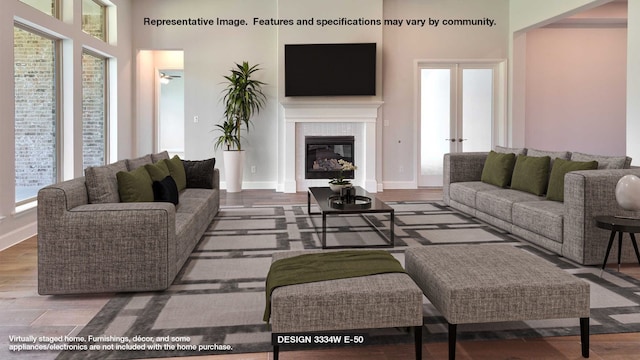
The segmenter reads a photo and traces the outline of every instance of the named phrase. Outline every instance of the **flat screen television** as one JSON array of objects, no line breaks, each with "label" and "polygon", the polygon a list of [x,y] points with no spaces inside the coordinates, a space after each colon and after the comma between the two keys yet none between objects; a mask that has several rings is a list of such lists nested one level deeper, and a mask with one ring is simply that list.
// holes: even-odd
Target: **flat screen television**
[{"label": "flat screen television", "polygon": [[376,94],[376,43],[340,43],[336,44],[285,44],[285,96],[370,96]]}]

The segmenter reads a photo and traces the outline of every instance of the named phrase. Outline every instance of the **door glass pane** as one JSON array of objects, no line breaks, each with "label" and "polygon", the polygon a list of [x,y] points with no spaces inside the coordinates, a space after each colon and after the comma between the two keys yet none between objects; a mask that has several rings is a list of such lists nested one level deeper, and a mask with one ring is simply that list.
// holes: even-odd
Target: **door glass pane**
[{"label": "door glass pane", "polygon": [[463,150],[467,152],[476,151],[491,151],[492,141],[493,95],[493,69],[462,69],[462,134],[459,134],[462,139],[467,139],[462,142]]},{"label": "door glass pane", "polygon": [[56,52],[55,41],[43,37],[25,30],[14,27],[14,74],[15,112],[14,116],[15,126],[15,201],[19,203],[35,197],[40,188],[53,183],[57,181],[57,135]]},{"label": "door glass pane", "polygon": [[447,141],[451,136],[451,69],[421,69],[420,108],[421,119],[420,126],[420,134],[421,144],[420,149],[421,169],[419,185],[424,186],[438,186],[442,184],[443,164],[443,154],[450,152],[451,143]]}]

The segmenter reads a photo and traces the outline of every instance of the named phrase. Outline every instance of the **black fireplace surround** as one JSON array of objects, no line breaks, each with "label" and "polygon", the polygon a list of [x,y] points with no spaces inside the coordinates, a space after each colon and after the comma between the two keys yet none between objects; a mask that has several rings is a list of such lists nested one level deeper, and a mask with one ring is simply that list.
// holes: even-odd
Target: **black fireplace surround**
[{"label": "black fireplace surround", "polygon": [[[305,179],[330,179],[339,177],[341,165],[337,161],[342,159],[355,165],[354,160],[354,136],[306,136],[305,139]],[[342,175],[347,179],[354,179],[354,171],[343,171]]]}]

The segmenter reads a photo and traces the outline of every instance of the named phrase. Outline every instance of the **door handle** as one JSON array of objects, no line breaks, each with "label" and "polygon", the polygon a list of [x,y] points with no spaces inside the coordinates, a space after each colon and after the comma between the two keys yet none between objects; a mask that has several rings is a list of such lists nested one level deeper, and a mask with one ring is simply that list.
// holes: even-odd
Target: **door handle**
[{"label": "door handle", "polygon": [[[457,140],[458,142],[462,142],[467,140],[469,139],[465,139],[459,138]],[[455,139],[452,139],[452,141],[455,141]]]},{"label": "door handle", "polygon": [[445,141],[456,142],[456,139],[452,139],[454,138],[450,139],[445,139]]}]

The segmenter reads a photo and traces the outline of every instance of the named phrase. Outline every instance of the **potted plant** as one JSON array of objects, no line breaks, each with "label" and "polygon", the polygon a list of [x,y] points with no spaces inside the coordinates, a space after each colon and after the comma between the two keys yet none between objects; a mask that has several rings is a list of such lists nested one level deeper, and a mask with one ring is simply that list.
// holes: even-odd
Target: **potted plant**
[{"label": "potted plant", "polygon": [[224,116],[225,120],[223,124],[216,125],[221,134],[216,141],[216,148],[223,146],[227,148],[223,153],[225,168],[225,175],[227,186],[227,192],[241,192],[245,154],[242,149],[241,138],[242,126],[248,132],[250,128],[252,116],[261,110],[266,102],[266,97],[262,90],[264,83],[253,78],[254,73],[259,70],[258,65],[251,66],[246,61],[241,64],[236,63],[230,74],[224,77],[226,81],[226,87],[223,93],[223,102],[225,107]]}]

